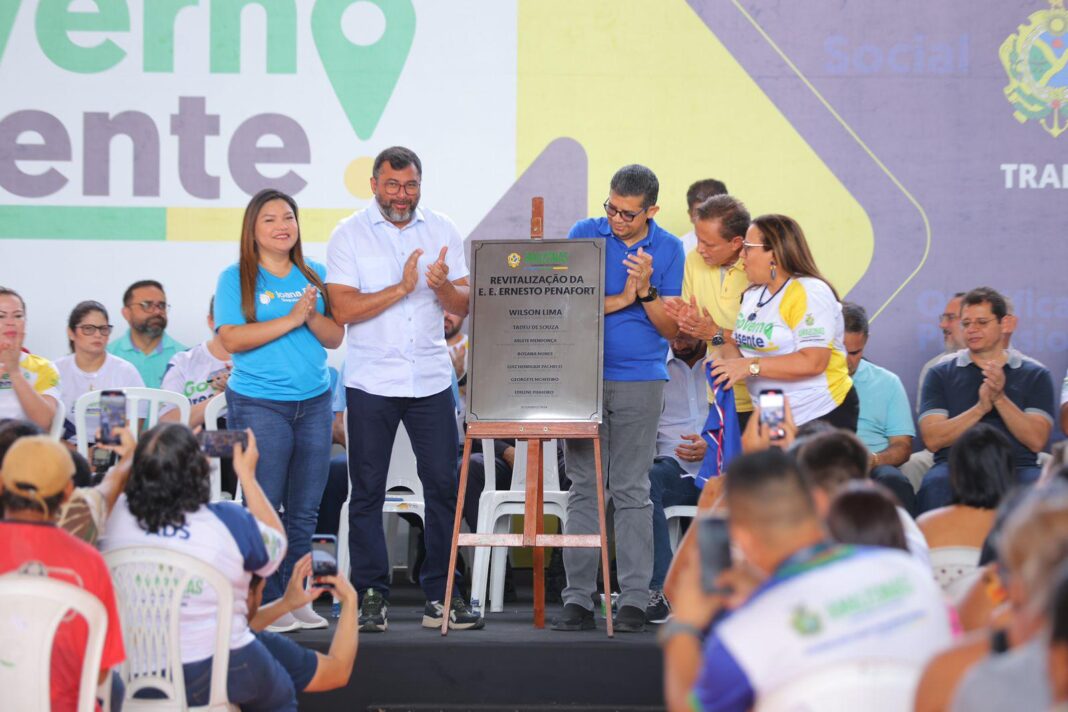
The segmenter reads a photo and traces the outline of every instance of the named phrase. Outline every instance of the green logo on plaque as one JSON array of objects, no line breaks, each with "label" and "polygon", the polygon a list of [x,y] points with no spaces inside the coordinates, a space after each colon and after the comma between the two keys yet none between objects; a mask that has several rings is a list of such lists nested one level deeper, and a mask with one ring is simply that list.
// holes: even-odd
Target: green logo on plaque
[{"label": "green logo on plaque", "polygon": [[540,251],[538,252],[526,252],[523,257],[523,261],[527,264],[528,269],[568,270],[569,252],[565,251]]}]

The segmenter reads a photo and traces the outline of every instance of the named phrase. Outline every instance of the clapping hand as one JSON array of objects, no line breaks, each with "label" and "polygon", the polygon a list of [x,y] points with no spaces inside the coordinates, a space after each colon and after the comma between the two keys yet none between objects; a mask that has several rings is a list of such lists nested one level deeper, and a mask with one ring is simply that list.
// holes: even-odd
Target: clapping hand
[{"label": "clapping hand", "polygon": [[436,290],[448,283],[449,269],[445,259],[448,250],[447,246],[442,248],[436,261],[430,264],[426,272],[426,280],[427,284],[431,289]]},{"label": "clapping hand", "polygon": [[403,267],[402,278],[400,284],[405,294],[409,294],[413,292],[417,286],[418,274],[418,261],[423,253],[423,249],[416,249],[408,257]]},{"label": "clapping hand", "polygon": [[628,254],[623,262],[627,269],[629,277],[634,278],[636,283],[636,292],[647,292],[650,287],[650,282],[653,271],[653,258],[651,254],[645,252],[643,248],[639,248],[636,254]]}]

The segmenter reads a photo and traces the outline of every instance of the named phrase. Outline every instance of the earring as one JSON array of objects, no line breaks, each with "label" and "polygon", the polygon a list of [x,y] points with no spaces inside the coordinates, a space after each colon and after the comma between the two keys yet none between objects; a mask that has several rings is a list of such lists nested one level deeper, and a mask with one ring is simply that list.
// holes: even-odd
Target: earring
[{"label": "earring", "polygon": [[773,282],[776,278],[777,274],[777,268],[774,262],[771,265],[770,272],[771,279]]}]

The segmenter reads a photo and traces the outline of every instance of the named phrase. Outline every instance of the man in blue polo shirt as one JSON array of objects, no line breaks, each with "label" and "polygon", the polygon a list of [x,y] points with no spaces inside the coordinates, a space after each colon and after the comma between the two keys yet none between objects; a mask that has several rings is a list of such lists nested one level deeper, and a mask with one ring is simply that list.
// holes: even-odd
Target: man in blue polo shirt
[{"label": "man in blue polo shirt", "polygon": [[[643,630],[653,562],[652,525],[649,472],[655,456],[657,427],[662,404],[668,344],[678,327],[668,314],[661,298],[681,295],[684,259],[681,241],[655,224],[659,181],[649,168],[631,164],[615,172],[604,208],[608,217],[581,220],[570,230],[569,239],[600,239],[605,241],[605,291],[603,420],[599,431],[607,495],[613,500],[617,571],[621,592],[615,631],[636,632]],[[551,626],[557,630],[588,630],[594,627],[592,603],[599,558],[597,550],[570,548],[563,553],[568,583],[562,594],[564,609]],[[572,481],[568,505],[567,534],[589,534],[598,531],[593,443],[587,439],[567,442],[568,474]]]},{"label": "man in blue polo shirt", "polygon": [[124,293],[122,314],[130,327],[126,335],[108,344],[107,351],[132,363],[139,372],[146,387],[160,388],[164,374],[172,357],[188,348],[166,334],[168,307],[162,284],[154,280],[141,280],[130,285]]},{"label": "man in blue polo shirt", "polygon": [[926,377],[922,388],[919,427],[926,447],[934,453],[935,464],[925,477],[917,496],[918,513],[950,504],[952,499],[947,462],[949,449],[961,434],[978,422],[984,422],[1002,431],[1012,442],[1017,482],[1025,484],[1034,482],[1040,474],[1036,456],[1047,444],[1054,420],[1054,394],[1051,374],[1043,365],[1004,348],[1003,335],[1010,326],[1006,323],[1007,307],[1005,297],[989,287],[981,287],[968,292],[962,300],[960,324],[963,330],[966,349],[932,367]]}]

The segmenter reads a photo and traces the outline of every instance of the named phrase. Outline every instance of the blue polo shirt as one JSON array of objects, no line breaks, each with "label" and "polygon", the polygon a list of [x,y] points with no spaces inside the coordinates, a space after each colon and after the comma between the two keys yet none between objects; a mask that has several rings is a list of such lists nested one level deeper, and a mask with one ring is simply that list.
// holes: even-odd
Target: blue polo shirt
[{"label": "blue polo shirt", "polygon": [[[623,261],[628,254],[636,254],[640,248],[653,257],[653,271],[651,282],[661,297],[681,296],[685,257],[681,240],[659,227],[654,220],[649,220],[647,236],[629,247],[612,233],[608,220],[603,217],[582,220],[574,225],[568,234],[569,239],[592,238],[605,239],[605,295],[614,295],[623,292],[628,275]],[[636,302],[627,307],[605,316],[604,331],[604,376],[605,380],[626,381],[668,380],[666,365],[668,341],[659,334],[640,303]]]},{"label": "blue polo shirt", "polygon": [[[931,414],[940,414],[953,418],[974,406],[978,400],[978,392],[984,378],[981,369],[971,360],[968,349],[963,349],[954,357],[947,358],[929,369],[923,385],[920,402],[920,420]],[[1010,351],[1008,361],[1004,367],[1005,379],[1004,395],[1025,413],[1037,413],[1054,423],[1054,389],[1051,374],[1046,368],[1034,361],[1022,358],[1018,352]],[[1037,467],[1037,456],[1013,436],[995,408],[980,420],[1003,432],[1012,444],[1014,463],[1017,468]],[[934,458],[936,464],[947,462],[949,446],[936,452]]]}]

